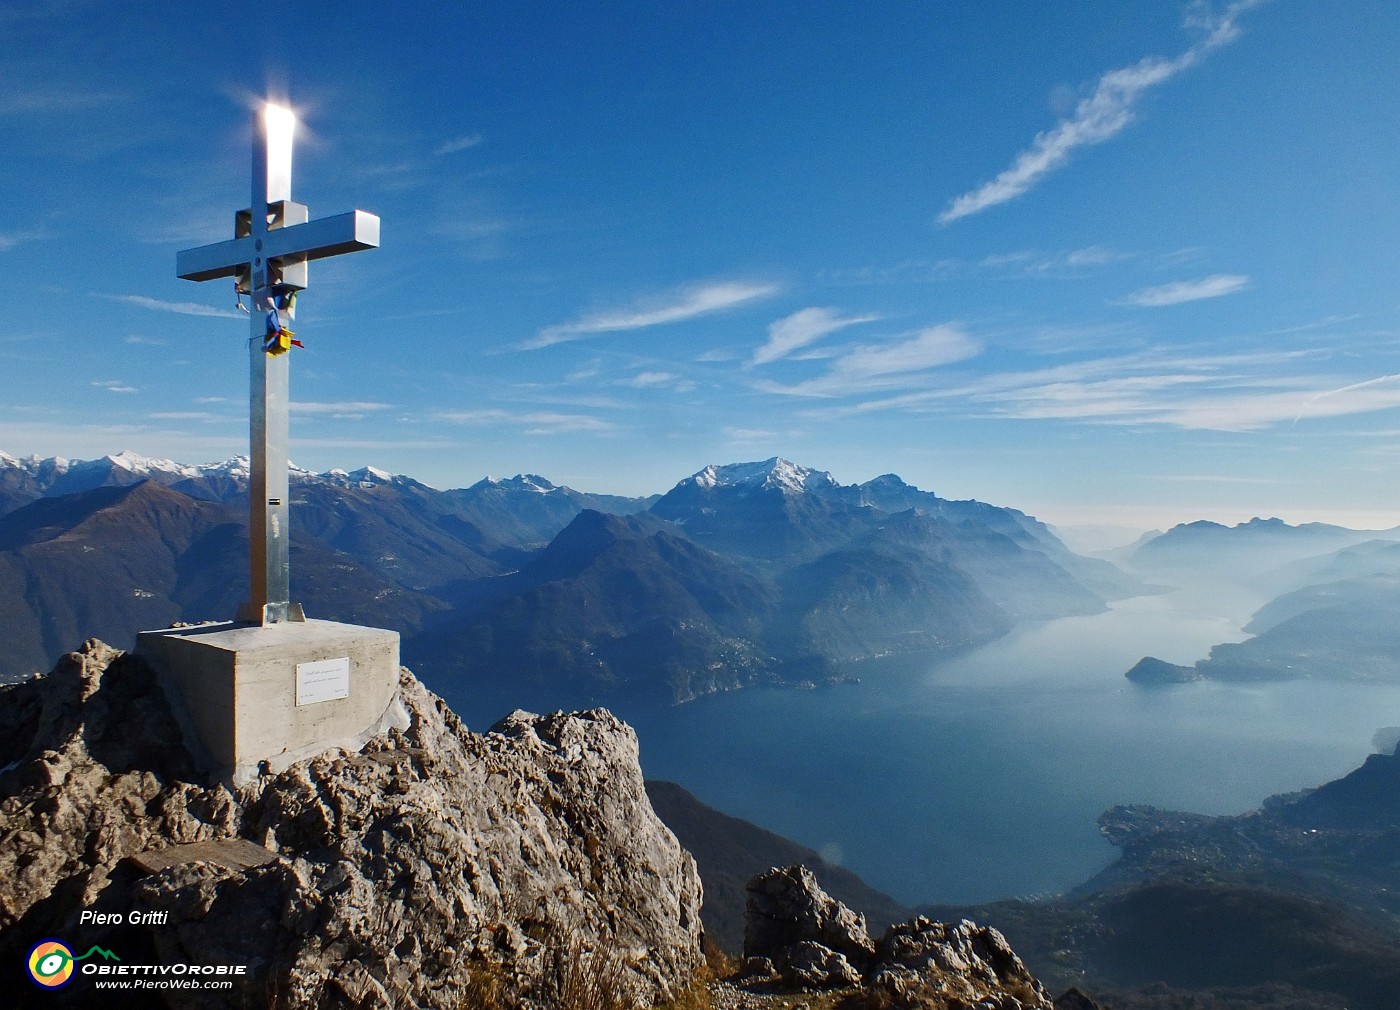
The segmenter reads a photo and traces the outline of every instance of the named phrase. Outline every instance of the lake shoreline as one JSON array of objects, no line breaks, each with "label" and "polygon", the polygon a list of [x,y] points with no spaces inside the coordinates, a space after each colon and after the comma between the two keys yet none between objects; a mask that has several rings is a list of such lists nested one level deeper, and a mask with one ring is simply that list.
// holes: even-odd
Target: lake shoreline
[{"label": "lake shoreline", "polygon": [[[861,681],[806,691],[756,687],[707,697],[671,709],[618,703],[613,709],[637,729],[646,775],[677,782],[707,804],[808,845],[905,903],[965,904],[1064,893],[1108,866],[1118,853],[1098,832],[1098,815],[1118,804],[1145,804],[1206,814],[1242,813],[1272,794],[1315,786],[1350,771],[1365,758],[1376,730],[1397,723],[1400,687],[1308,683],[1234,685],[1206,682],[1148,690],[1127,681],[1123,673],[1147,653],[1189,663],[1220,641],[1240,640],[1250,603],[1234,595],[1223,609],[1209,592],[1181,592],[1117,601],[1103,614],[1022,625],[995,641],[950,657],[887,657],[842,667]],[[489,700],[478,695],[462,711],[480,714]]]}]

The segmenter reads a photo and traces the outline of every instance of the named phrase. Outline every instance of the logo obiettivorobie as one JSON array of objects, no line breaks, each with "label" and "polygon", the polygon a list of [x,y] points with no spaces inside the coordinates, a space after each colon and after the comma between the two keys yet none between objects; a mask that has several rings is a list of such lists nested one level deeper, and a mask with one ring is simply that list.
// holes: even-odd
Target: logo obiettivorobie
[{"label": "logo obiettivorobie", "polygon": [[55,989],[64,986],[73,978],[75,962],[83,960],[97,953],[107,960],[120,960],[114,953],[95,945],[82,955],[75,958],[69,947],[60,940],[46,939],[35,945],[28,954],[27,967],[32,980],[41,987]]}]

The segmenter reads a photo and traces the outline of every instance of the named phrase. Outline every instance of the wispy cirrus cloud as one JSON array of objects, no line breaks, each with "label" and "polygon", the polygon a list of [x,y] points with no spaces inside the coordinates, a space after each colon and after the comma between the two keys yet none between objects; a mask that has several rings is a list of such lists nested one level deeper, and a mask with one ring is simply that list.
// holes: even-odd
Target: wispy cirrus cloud
[{"label": "wispy cirrus cloud", "polygon": [[664,371],[642,371],[624,381],[624,384],[636,388],[654,388],[668,386],[678,381],[680,377],[676,373]]},{"label": "wispy cirrus cloud", "polygon": [[434,233],[453,241],[477,242],[494,239],[518,227],[518,222],[502,217],[485,218],[479,217],[462,217],[443,220],[433,226]]},{"label": "wispy cirrus cloud", "polygon": [[546,327],[533,338],[519,345],[518,349],[536,349],[605,333],[622,332],[679,322],[721,311],[776,294],[780,290],[776,284],[756,282],[724,282],[694,287],[665,298],[622,309],[609,310],[585,316],[575,321]]},{"label": "wispy cirrus cloud", "polygon": [[156,412],[148,415],[151,420],[172,420],[214,422],[231,420],[231,415],[220,415],[208,412],[186,411],[170,411],[168,412]]},{"label": "wispy cirrus cloud", "polygon": [[1252,432],[1283,424],[1400,408],[1400,374],[1340,384],[1337,377],[1305,368],[1328,352],[1295,350],[1224,355],[1172,354],[1154,351],[1089,359],[1041,369],[985,375],[966,382],[942,385],[809,412],[811,416],[828,419],[877,411],[956,412],[961,415],[1026,420],[1055,420],[1122,426],[1157,425],[1196,430]]},{"label": "wispy cirrus cloud", "polygon": [[139,388],[130,385],[120,380],[95,380],[90,383],[94,387],[104,389],[109,392],[123,394],[129,394],[139,392]]},{"label": "wispy cirrus cloud", "polygon": [[722,429],[722,435],[731,442],[742,443],[765,443],[773,441],[783,436],[778,432],[770,430],[727,426]]},{"label": "wispy cirrus cloud", "polygon": [[1250,279],[1247,275],[1220,274],[1194,280],[1177,282],[1142,289],[1123,297],[1121,304],[1139,307],[1164,307],[1189,302],[1220,297],[1241,291],[1248,287]]},{"label": "wispy cirrus cloud", "polygon": [[1237,432],[1261,430],[1279,424],[1375,412],[1400,407],[1400,387],[1355,388],[1345,393],[1324,397],[1304,392],[1267,392],[1198,399],[1174,406],[1162,412],[1159,421],[1179,427]]},{"label": "wispy cirrus cloud", "polygon": [[828,397],[921,385],[927,382],[927,374],[930,370],[974,357],[981,352],[983,346],[956,324],[943,324],[923,329],[914,335],[879,344],[862,344],[844,348],[831,358],[825,373],[817,378],[790,385],[767,382],[756,383],[755,387],[762,391],[794,396]]},{"label": "wispy cirrus cloud", "polygon": [[438,146],[434,152],[437,156],[442,156],[455,153],[475,147],[481,144],[485,138],[479,133],[472,133],[449,139]]},{"label": "wispy cirrus cloud", "polygon": [[153,310],[193,316],[240,319],[247,319],[246,315],[232,309],[222,309],[198,302],[176,302],[160,300],[140,295],[98,295],[101,297]]},{"label": "wispy cirrus cloud", "polygon": [[18,230],[20,231],[0,232],[0,252],[6,252],[22,244],[38,240],[44,236],[40,230]]},{"label": "wispy cirrus cloud", "polygon": [[1037,250],[1021,250],[1009,253],[988,255],[976,263],[978,267],[994,271],[1001,271],[1027,277],[1055,277],[1082,273],[1092,268],[1110,265],[1132,258],[1132,254],[1101,245],[1092,245],[1069,250],[1048,253]]},{"label": "wispy cirrus cloud", "polygon": [[1147,57],[1130,66],[1111,70],[1100,77],[1089,95],[1078,102],[1071,114],[1051,129],[1037,135],[1028,148],[1020,153],[1010,166],[990,181],[954,199],[937,219],[944,225],[1009,201],[1027,192],[1049,173],[1065,165],[1078,148],[1102,144],[1126,128],[1135,119],[1135,107],[1144,94],[1190,68],[1206,56],[1240,36],[1239,16],[1264,0],[1236,0],[1217,15],[1201,0],[1187,7],[1187,26],[1205,31],[1204,37],[1175,58]]},{"label": "wispy cirrus cloud", "polygon": [[[463,244],[470,257],[476,262],[486,262],[497,259],[506,253],[511,237],[531,227],[529,221],[513,211],[497,205],[495,201],[478,194],[455,194],[440,198],[428,229],[431,235],[449,242]],[[422,180],[432,178],[431,170],[413,173],[413,178]]]},{"label": "wispy cirrus cloud", "polygon": [[769,324],[767,342],[754,351],[750,364],[755,365],[769,363],[786,357],[796,350],[806,346],[826,335],[850,326],[879,320],[879,315],[841,316],[835,309],[819,307],[809,307]]},{"label": "wispy cirrus cloud", "polygon": [[926,328],[910,339],[881,345],[860,345],[835,360],[832,371],[856,379],[912,373],[970,358],[981,352],[981,345],[955,324],[945,324]]},{"label": "wispy cirrus cloud", "polygon": [[392,409],[392,404],[362,401],[334,402],[292,401],[288,405],[291,412],[295,413],[315,415],[362,415],[366,413]]},{"label": "wispy cirrus cloud", "polygon": [[1135,258],[1137,254],[1101,245],[1091,245],[1073,249],[1054,251],[1024,249],[986,255],[976,260],[947,257],[936,259],[907,259],[890,265],[843,268],[826,272],[825,278],[838,283],[864,285],[899,283],[936,283],[965,277],[989,275],[1031,279],[1071,279],[1089,275],[1094,270]]},{"label": "wispy cirrus cloud", "polygon": [[499,409],[482,409],[469,411],[442,411],[432,415],[438,420],[456,424],[489,426],[501,425],[519,428],[524,435],[543,436],[580,432],[607,433],[616,430],[617,426],[613,423],[591,415],[575,414],[550,411],[532,411],[518,412]]},{"label": "wispy cirrus cloud", "polygon": [[86,89],[74,86],[59,85],[48,87],[17,87],[7,88],[0,95],[0,116],[54,115],[99,108],[117,104],[125,100],[125,96],[114,92],[96,89]]},{"label": "wispy cirrus cloud", "polygon": [[1321,391],[1308,399],[1300,408],[1294,419],[1295,423],[1307,414],[1315,409],[1315,405],[1324,400],[1334,397],[1348,397],[1360,390],[1364,390],[1373,387],[1394,383],[1400,380],[1400,374],[1389,374],[1370,379],[1351,383],[1338,388]]}]

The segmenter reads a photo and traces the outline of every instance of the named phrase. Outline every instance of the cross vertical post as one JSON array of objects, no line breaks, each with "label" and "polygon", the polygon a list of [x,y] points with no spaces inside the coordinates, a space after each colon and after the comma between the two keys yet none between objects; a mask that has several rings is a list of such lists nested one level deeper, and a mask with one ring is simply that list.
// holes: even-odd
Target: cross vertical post
[{"label": "cross vertical post", "polygon": [[301,606],[290,600],[289,545],[289,353],[267,338],[295,315],[295,295],[307,286],[307,261],[379,246],[379,218],[359,210],[311,222],[306,207],[291,201],[291,159],[295,117],[291,110],[268,104],[254,116],[251,202],[249,210],[235,214],[235,239],[178,253],[177,276],[198,281],[233,276],[238,293],[250,295],[250,559],[249,598],[239,610],[238,619],[263,626],[305,620]]},{"label": "cross vertical post", "polygon": [[267,312],[273,311],[269,262],[263,255],[268,231],[286,224],[268,211],[279,203],[290,202],[292,139],[295,122],[289,111],[268,105],[262,116],[255,116],[250,224],[254,250],[249,286],[250,302],[250,595],[238,617],[261,625],[304,620],[302,608],[290,600],[289,529],[289,354],[270,355],[264,351]]}]

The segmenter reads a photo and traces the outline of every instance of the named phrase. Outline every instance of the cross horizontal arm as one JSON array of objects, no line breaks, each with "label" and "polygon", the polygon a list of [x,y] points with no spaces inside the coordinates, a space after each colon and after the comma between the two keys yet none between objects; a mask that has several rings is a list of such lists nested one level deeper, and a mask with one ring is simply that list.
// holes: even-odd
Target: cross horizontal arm
[{"label": "cross horizontal arm", "polygon": [[182,279],[197,281],[205,281],[234,275],[251,263],[253,256],[253,241],[251,237],[244,237],[177,252],[177,276]]},{"label": "cross horizontal arm", "polygon": [[261,254],[255,250],[253,236],[248,236],[183,251],[177,253],[177,275],[182,279],[201,281],[233,276],[259,256],[269,259],[289,257],[312,260],[379,247],[380,220],[376,215],[357,210],[343,214],[272,230],[266,233]]},{"label": "cross horizontal arm", "polygon": [[380,220],[377,216],[363,211],[356,210],[350,212],[270,231],[265,238],[264,253],[269,258],[295,257],[312,260],[379,247]]}]

